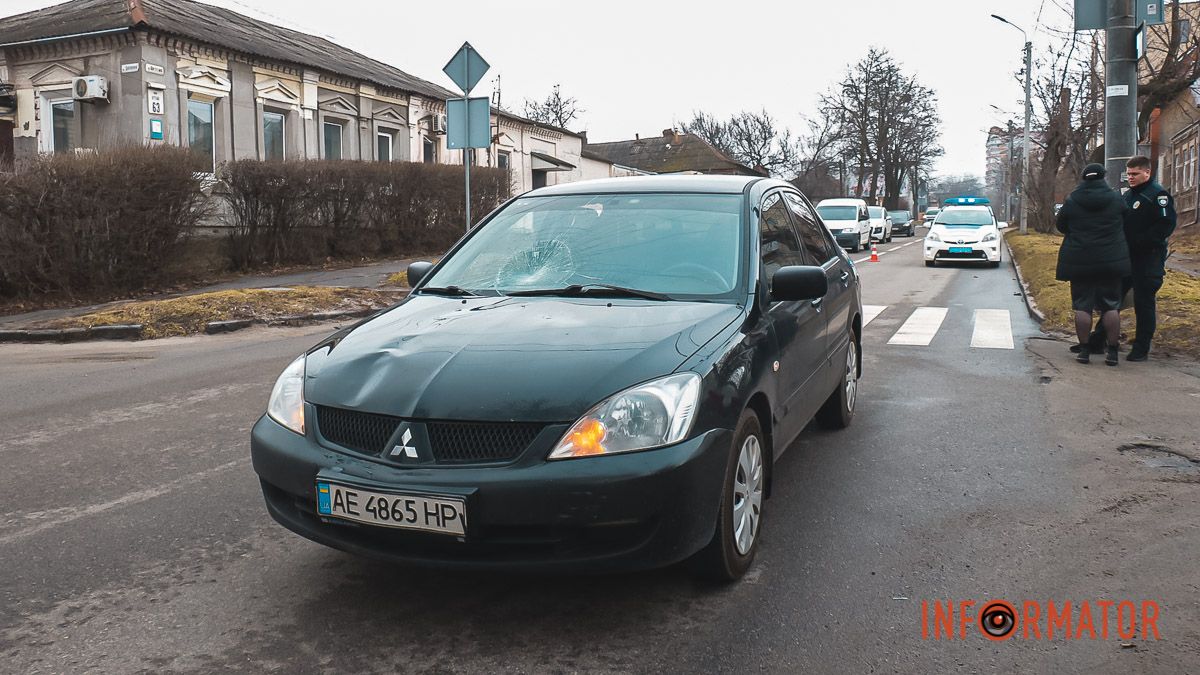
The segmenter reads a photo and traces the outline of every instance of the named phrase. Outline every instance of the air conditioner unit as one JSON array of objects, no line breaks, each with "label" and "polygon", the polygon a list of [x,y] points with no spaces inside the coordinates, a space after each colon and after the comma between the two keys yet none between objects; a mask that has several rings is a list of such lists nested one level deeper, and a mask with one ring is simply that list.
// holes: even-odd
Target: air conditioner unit
[{"label": "air conditioner unit", "polygon": [[72,83],[73,91],[73,99],[84,101],[91,100],[108,100],[108,83],[106,78],[102,76],[84,76],[75,78]]},{"label": "air conditioner unit", "polygon": [[444,134],[447,130],[447,117],[443,114],[436,114],[431,117],[430,123],[432,131],[438,134]]}]

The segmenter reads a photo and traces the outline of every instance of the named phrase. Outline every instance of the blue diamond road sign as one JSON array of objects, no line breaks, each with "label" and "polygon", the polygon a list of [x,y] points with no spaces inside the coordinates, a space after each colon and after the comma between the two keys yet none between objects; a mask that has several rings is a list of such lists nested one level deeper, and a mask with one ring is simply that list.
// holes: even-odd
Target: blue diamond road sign
[{"label": "blue diamond road sign", "polygon": [[471,91],[490,67],[490,66],[467,41],[462,46],[445,66],[443,70],[462,91],[468,95]]}]

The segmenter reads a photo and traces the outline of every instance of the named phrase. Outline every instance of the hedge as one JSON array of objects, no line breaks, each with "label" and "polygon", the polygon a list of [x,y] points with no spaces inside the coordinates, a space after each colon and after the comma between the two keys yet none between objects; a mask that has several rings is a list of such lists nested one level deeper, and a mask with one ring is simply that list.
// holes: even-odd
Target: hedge
[{"label": "hedge", "polygon": [[[465,227],[463,174],[461,167],[401,162],[385,163],[298,160],[278,162],[238,161],[223,165],[217,174],[223,186],[230,229],[227,252],[234,268],[241,269],[266,264],[311,262],[331,257],[383,256],[404,252],[445,250],[462,235]],[[477,220],[509,196],[511,178],[505,169],[472,168],[472,213]]]},{"label": "hedge", "polygon": [[164,282],[164,263],[176,256],[182,239],[207,215],[201,175],[196,173],[195,156],[176,147],[114,149],[100,154],[48,155],[32,161],[18,173],[0,173],[0,295],[8,296],[135,289]]},{"label": "hedge", "polygon": [[[164,286],[173,282],[169,270],[178,268],[186,238],[215,217],[228,227],[224,249],[230,270],[285,263],[308,263],[328,259],[443,251],[461,236],[465,226],[462,167],[401,162],[381,163],[338,161],[229,162],[218,168],[215,185],[187,150],[171,147],[137,147],[77,155],[49,155],[26,164],[17,173],[0,173],[0,297],[26,297],[48,293],[95,296]],[[511,177],[506,169],[472,168],[472,214],[477,221],[510,196]]]}]

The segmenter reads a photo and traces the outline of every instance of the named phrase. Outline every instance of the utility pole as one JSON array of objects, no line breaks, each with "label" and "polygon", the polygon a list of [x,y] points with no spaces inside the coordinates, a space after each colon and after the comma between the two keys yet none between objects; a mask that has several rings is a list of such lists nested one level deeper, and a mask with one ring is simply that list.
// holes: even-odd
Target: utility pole
[{"label": "utility pole", "polygon": [[1005,220],[1011,224],[1012,220],[1012,213],[1014,184],[1012,173],[1013,174],[1015,126],[1011,119],[1006,121],[1007,131],[1007,153],[1004,166],[1004,179],[1005,187],[1004,191],[1005,201]]},{"label": "utility pole", "polygon": [[1029,165],[1031,150],[1030,132],[1032,105],[1031,100],[1032,65],[1032,43],[1027,40],[1024,45],[1025,95],[1024,124],[1022,157],[1022,174],[1020,182],[1020,223],[1019,232],[1023,235],[1027,233],[1028,225],[1028,209],[1029,205],[1027,183],[1030,171]]},{"label": "utility pole", "polygon": [[1107,0],[1106,61],[1105,83],[1106,92],[1104,148],[1107,179],[1112,187],[1119,189],[1125,172],[1125,162],[1135,154],[1137,140],[1136,125],[1137,69],[1135,49],[1135,37],[1136,25],[1132,0]]}]

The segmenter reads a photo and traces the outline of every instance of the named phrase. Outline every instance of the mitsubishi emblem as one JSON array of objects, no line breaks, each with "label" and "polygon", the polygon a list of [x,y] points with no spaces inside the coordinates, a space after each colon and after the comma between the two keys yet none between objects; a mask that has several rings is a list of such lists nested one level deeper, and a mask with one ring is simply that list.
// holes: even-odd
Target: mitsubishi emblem
[{"label": "mitsubishi emblem", "polygon": [[390,451],[390,456],[396,457],[402,454],[407,457],[414,459],[418,458],[417,448],[413,445],[410,445],[413,437],[411,429],[406,429],[403,434],[401,440],[401,445],[397,445]]}]

